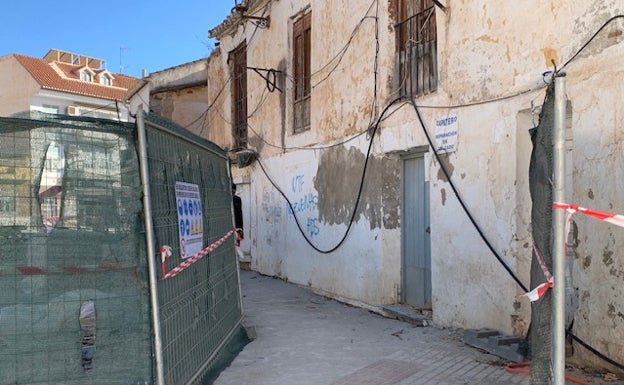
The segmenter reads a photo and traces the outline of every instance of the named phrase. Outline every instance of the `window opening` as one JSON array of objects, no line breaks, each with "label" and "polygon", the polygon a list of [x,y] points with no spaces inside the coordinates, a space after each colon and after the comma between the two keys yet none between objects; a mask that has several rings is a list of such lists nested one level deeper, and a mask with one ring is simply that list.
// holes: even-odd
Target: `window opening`
[{"label": "window opening", "polygon": [[101,78],[101,84],[109,86],[113,83],[112,82],[110,76],[106,75],[103,75]]},{"label": "window opening", "polygon": [[293,24],[293,50],[294,54],[293,61],[294,83],[294,132],[299,132],[310,128],[311,61],[311,13],[307,13]]},{"label": "window opening", "polygon": [[80,78],[82,81],[91,82],[93,78],[91,73],[89,71],[85,70],[82,70],[80,74]]},{"label": "window opening", "polygon": [[395,24],[396,44],[397,57],[396,61],[395,84],[401,96],[420,96],[434,92],[437,88],[437,37],[435,8],[433,0],[397,0],[397,24]]},{"label": "window opening", "polygon": [[247,148],[248,140],[247,115],[247,79],[246,44],[243,43],[231,53],[232,57],[233,101],[233,113],[234,119],[232,136],[233,134],[234,149],[242,149]]}]

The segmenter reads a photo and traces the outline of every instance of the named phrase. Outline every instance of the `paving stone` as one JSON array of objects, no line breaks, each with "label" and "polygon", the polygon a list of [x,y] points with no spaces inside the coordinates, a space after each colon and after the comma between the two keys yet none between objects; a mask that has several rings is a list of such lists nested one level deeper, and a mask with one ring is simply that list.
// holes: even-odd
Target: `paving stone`
[{"label": "paving stone", "polygon": [[[384,317],[367,310],[347,305],[315,294],[307,288],[248,271],[241,271],[241,278],[246,328],[254,328],[256,336],[218,377],[213,385],[438,385],[476,385],[529,384],[529,374],[507,372],[500,357],[472,347],[463,343],[464,331],[439,328],[434,325],[418,327],[410,323]],[[482,337],[497,336],[492,331],[482,330]]]}]

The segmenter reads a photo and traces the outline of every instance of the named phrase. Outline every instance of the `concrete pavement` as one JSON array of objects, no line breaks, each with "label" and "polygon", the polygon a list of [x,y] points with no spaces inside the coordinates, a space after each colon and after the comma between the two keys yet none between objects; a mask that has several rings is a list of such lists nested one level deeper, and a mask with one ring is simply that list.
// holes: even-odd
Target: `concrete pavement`
[{"label": "concrete pavement", "polygon": [[245,324],[255,330],[255,337],[213,383],[217,385],[426,385],[442,384],[449,385],[529,384],[529,374],[509,373],[504,369],[507,362],[497,357],[466,345],[462,341],[462,331],[438,328],[434,326],[416,327],[409,323],[387,318],[363,309],[350,306],[315,294],[308,289],[273,278],[242,270],[241,281],[244,304]]}]

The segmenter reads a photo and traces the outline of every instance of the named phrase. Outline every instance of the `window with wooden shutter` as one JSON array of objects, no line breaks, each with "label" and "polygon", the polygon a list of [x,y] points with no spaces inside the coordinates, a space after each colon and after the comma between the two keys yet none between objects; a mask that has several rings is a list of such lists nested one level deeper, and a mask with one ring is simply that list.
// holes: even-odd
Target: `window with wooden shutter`
[{"label": "window with wooden shutter", "polygon": [[233,121],[232,133],[233,137],[233,149],[236,150],[247,148],[248,140],[247,111],[247,81],[246,44],[244,43],[231,52],[232,73]]},{"label": "window with wooden shutter", "polygon": [[402,96],[419,96],[434,92],[437,88],[438,77],[437,72],[437,45],[435,7],[432,0],[396,0],[397,21],[395,25],[396,43],[396,56],[395,87]]},{"label": "window with wooden shutter", "polygon": [[294,54],[293,61],[294,83],[294,132],[299,132],[310,128],[310,105],[311,77],[311,13],[307,13],[295,22],[293,26],[293,50]]}]

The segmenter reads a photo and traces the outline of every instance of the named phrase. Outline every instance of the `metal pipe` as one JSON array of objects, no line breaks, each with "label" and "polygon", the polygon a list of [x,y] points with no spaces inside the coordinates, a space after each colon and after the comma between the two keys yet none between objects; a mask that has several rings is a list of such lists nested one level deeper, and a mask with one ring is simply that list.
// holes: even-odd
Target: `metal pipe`
[{"label": "metal pipe", "polygon": [[[553,244],[553,268],[554,284],[552,302],[552,339],[553,385],[565,385],[565,241],[565,210],[555,209],[552,216],[554,237]],[[566,73],[557,73],[555,79],[555,96],[553,142],[553,201],[558,202],[564,202],[565,198],[565,143],[566,109],[567,103],[565,86],[566,82]]]},{"label": "metal pipe", "polygon": [[147,152],[146,134],[143,109],[141,107],[137,109],[137,124],[139,163],[143,197],[144,220],[146,235],[146,244],[148,261],[149,279],[150,298],[152,313],[152,322],[154,338],[154,349],[156,376],[156,385],[165,385],[164,376],[164,370],[160,321],[157,284],[157,278],[155,258],[155,244],[151,211],[151,199],[149,181],[148,159]]}]

